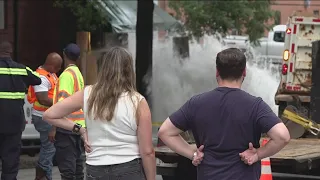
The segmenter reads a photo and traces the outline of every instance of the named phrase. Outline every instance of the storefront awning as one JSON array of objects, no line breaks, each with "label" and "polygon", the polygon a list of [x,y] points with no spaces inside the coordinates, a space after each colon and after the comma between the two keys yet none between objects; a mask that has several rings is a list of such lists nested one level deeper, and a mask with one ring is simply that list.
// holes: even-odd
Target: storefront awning
[{"label": "storefront awning", "polygon": [[[109,21],[112,26],[114,31],[118,33],[125,32],[135,31],[136,24],[137,18],[137,0],[98,0],[101,9],[104,10]],[[154,7],[153,24],[154,30],[168,30],[176,27],[180,25],[179,21],[174,18],[155,4]]]}]

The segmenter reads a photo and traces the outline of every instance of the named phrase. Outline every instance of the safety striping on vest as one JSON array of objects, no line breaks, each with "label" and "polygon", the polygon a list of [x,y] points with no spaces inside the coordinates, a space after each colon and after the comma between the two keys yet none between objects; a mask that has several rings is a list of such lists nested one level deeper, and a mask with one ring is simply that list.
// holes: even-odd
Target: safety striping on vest
[{"label": "safety striping on vest", "polygon": [[25,92],[0,92],[0,99],[24,99],[25,97]]},{"label": "safety striping on vest", "polygon": [[82,113],[78,114],[71,114],[66,117],[68,119],[72,119],[70,120],[76,119],[74,120],[79,119],[83,119],[84,118],[84,114]]},{"label": "safety striping on vest", "polygon": [[82,127],[85,127],[86,125],[84,120],[76,120],[72,122],[82,125]]},{"label": "safety striping on vest", "polygon": [[63,91],[60,91],[57,96],[60,98],[63,97],[61,98],[66,98],[70,96],[67,92]]},{"label": "safety striping on vest", "polygon": [[5,75],[20,75],[27,76],[27,73],[26,69],[16,68],[0,68],[0,74]]},{"label": "safety striping on vest", "polygon": [[[82,125],[82,127],[85,127],[85,123],[84,116],[82,109],[72,113],[66,117],[68,119],[74,122]],[[62,99],[69,97],[70,95],[66,90],[60,89],[60,83],[58,82],[56,86],[54,98],[54,103],[56,103]],[[78,87],[82,84],[79,84],[79,79],[73,69],[70,68],[69,70],[68,68],[62,73],[67,73],[71,74],[74,82],[73,83],[73,91],[74,93],[82,89],[82,88]],[[69,82],[69,86],[71,85]],[[70,93],[72,93],[71,91]]]},{"label": "safety striping on vest", "polygon": [[[41,111],[40,109],[42,108],[43,109],[45,110],[49,108],[48,106],[45,106],[45,105],[40,104],[40,102],[37,101],[34,102],[34,106],[36,106],[36,108],[35,108],[36,110],[40,110]],[[37,108],[37,109],[36,108]]]},{"label": "safety striping on vest", "polygon": [[76,92],[80,90],[79,85],[80,85],[76,74],[74,71],[75,70],[69,69],[65,72],[67,72],[71,74],[72,75],[74,82],[74,88],[73,86],[74,90],[73,88],[74,92]]},{"label": "safety striping on vest", "polygon": [[40,77],[39,73],[32,70],[31,68],[27,67],[25,68],[28,70],[34,75],[38,77]]}]

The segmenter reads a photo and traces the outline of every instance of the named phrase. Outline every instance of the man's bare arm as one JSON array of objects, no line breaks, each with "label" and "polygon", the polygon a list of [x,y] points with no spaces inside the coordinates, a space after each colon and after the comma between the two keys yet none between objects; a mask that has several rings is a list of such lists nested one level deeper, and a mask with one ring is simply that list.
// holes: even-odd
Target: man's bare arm
[{"label": "man's bare arm", "polygon": [[167,118],[160,128],[158,134],[159,138],[172,150],[179,154],[192,160],[193,158],[194,152],[197,150],[195,146],[193,145],[188,144],[180,135],[183,131],[174,126],[169,118]]},{"label": "man's bare arm", "polygon": [[36,97],[40,104],[44,105],[45,106],[49,106],[49,107],[53,105],[53,101],[52,99],[48,97],[48,92],[46,91],[42,91],[44,92],[38,92],[34,93],[36,94]]},{"label": "man's bare arm", "polygon": [[290,135],[288,130],[284,124],[282,123],[278,123],[270,129],[267,133],[267,134],[270,138],[270,139],[266,145],[258,149],[257,152],[259,159],[261,159],[272,156],[277,153],[289,143],[290,139]]}]

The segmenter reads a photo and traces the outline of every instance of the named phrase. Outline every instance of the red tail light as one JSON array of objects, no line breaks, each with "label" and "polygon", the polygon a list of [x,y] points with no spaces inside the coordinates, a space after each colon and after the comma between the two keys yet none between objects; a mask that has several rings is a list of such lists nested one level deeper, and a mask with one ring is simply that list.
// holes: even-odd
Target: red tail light
[{"label": "red tail light", "polygon": [[282,67],[282,75],[287,75],[288,67],[288,65],[287,64],[283,64]]}]

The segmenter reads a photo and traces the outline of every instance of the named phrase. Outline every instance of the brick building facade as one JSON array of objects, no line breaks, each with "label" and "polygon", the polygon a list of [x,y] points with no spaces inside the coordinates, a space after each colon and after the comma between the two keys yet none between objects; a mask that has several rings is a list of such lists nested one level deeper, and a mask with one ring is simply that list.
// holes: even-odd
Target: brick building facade
[{"label": "brick building facade", "polygon": [[316,1],[314,0],[310,1],[309,7],[307,8],[305,8],[305,1],[303,0],[285,0],[287,1],[280,0],[276,0],[275,5],[272,5],[272,9],[277,11],[280,12],[280,24],[286,24],[289,16],[295,11],[306,11],[316,14],[314,15],[319,15],[320,5],[320,1]]},{"label": "brick building facade", "polygon": [[0,16],[0,17],[4,23],[4,27],[0,27],[0,41],[5,40],[11,42],[14,48],[14,60],[24,64],[34,69],[35,69],[44,62],[48,53],[53,52],[57,52],[61,54],[63,46],[70,42],[75,42],[76,38],[76,30],[74,18],[63,10],[58,8],[54,8],[52,0],[38,1],[14,0],[0,0],[5,2],[1,4],[0,10],[4,8],[4,16]]},{"label": "brick building facade", "polygon": [[1,5],[0,10],[2,13],[0,17],[1,24],[0,29],[0,40],[4,40],[8,41],[12,43],[14,42],[14,26],[15,28],[14,21],[14,0],[5,0],[7,1],[2,1],[0,5]]}]

